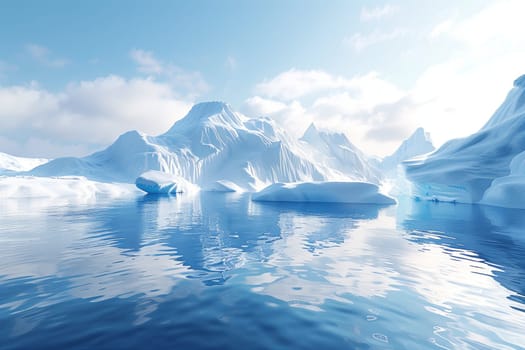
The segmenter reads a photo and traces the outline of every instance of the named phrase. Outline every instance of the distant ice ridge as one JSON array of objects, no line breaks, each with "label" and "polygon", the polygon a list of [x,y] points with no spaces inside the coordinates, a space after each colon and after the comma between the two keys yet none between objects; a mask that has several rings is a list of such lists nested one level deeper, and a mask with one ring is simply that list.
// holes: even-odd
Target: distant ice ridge
[{"label": "distant ice ridge", "polygon": [[73,175],[84,176],[95,181],[134,183],[139,176],[149,170],[161,171],[184,179],[205,189],[222,190],[256,191],[270,184],[279,182],[320,181],[330,180],[379,182],[380,174],[368,161],[366,157],[341,134],[317,133],[311,130],[305,134],[302,141],[292,139],[269,118],[250,119],[232,110],[230,106],[221,102],[208,102],[195,105],[185,117],[177,122],[163,135],[151,136],[135,131],[125,133],[106,149],[83,158],[59,158],[36,168],[29,174],[39,176]]},{"label": "distant ice ridge", "polygon": [[411,136],[402,142],[402,143],[394,153],[384,158],[381,163],[381,169],[390,174],[391,175],[396,175],[397,168],[403,161],[432,152],[435,148],[430,138],[430,134],[420,127],[415,130]]},{"label": "distant ice ridge", "polygon": [[358,181],[365,181],[379,184],[382,179],[382,174],[369,157],[351,143],[345,134],[319,129],[312,123],[305,132],[300,140],[302,148],[308,152],[325,170],[325,172],[332,172],[329,177],[333,179],[349,177]]},{"label": "distant ice ridge", "polygon": [[0,152],[0,175],[13,173],[15,172],[28,171],[36,167],[49,161],[48,159],[38,158],[32,158],[18,157],[14,156],[4,153]]},{"label": "distant ice ridge", "polygon": [[385,180],[384,186],[389,194],[397,197],[402,196],[407,196],[410,191],[411,184],[406,178],[403,166],[401,165],[403,161],[417,157],[422,157],[435,150],[429,134],[422,128],[417,128],[408,138],[404,140],[400,146],[390,155],[382,159],[379,167],[383,172]]},{"label": "distant ice ridge", "polygon": [[389,205],[397,203],[394,199],[378,192],[378,186],[370,183],[356,182],[305,182],[301,183],[276,183],[271,185],[259,192],[252,195],[252,199],[256,201],[298,202],[314,202],[337,203],[370,204]]},{"label": "distant ice ridge", "polygon": [[525,75],[515,80],[514,86],[502,104],[482,129],[469,137],[449,141],[428,157],[412,160],[405,162],[407,176],[413,183],[413,194],[419,198],[470,203],[489,203],[505,206],[515,206],[520,192],[510,193],[509,188],[519,189],[523,179],[520,166],[522,159],[519,154],[525,151]]}]

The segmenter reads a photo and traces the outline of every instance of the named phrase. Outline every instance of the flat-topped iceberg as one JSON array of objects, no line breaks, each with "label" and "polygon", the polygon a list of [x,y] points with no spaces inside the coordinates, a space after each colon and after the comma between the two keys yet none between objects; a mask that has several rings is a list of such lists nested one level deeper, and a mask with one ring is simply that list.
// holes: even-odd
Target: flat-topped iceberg
[{"label": "flat-topped iceberg", "polygon": [[183,178],[182,177],[159,171],[151,170],[142,174],[136,179],[135,183],[138,188],[150,194],[165,194],[188,193],[194,192],[198,190],[198,187],[192,184]]},{"label": "flat-topped iceberg", "polygon": [[384,205],[397,204],[394,199],[386,195],[379,193],[379,189],[377,185],[371,183],[361,182],[303,182],[299,183],[275,183],[252,195],[252,200],[257,201],[301,202],[349,203],[360,204],[377,204]]}]

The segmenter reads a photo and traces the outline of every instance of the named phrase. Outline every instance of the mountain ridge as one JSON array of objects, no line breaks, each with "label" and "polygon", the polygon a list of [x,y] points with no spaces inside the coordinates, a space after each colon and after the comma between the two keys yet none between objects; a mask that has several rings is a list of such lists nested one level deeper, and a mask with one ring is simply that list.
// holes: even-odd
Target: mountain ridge
[{"label": "mountain ridge", "polygon": [[[129,131],[119,136],[116,141],[105,149],[82,158],[60,158],[33,169],[30,174],[40,176],[78,175],[99,181],[113,181],[131,183],[144,172],[150,170],[161,171],[181,177],[204,188],[215,187],[215,182],[228,181],[247,191],[254,191],[274,182],[320,181],[337,180],[351,181],[356,180],[377,183],[381,180],[379,172],[368,163],[364,154],[349,142],[346,136],[322,134],[330,152],[322,157],[338,159],[335,163],[320,161],[310,155],[312,146],[306,142],[293,139],[270,118],[249,118],[235,111],[227,103],[215,101],[195,104],[185,117],[175,122],[167,132],[157,136],[150,136],[138,131]],[[360,170],[352,172],[344,171],[353,164]],[[352,160],[352,164],[342,167],[341,160]]]}]

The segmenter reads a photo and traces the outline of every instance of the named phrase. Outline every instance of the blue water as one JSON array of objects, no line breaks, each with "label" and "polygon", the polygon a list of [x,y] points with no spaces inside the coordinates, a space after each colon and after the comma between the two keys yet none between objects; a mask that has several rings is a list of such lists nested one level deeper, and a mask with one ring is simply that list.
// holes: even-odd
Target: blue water
[{"label": "blue water", "polygon": [[204,194],[194,197],[146,197],[81,204],[31,200],[0,200],[0,349],[9,349],[430,349],[525,349],[525,212],[474,206],[404,201],[399,206],[266,204],[251,202],[247,195]]}]

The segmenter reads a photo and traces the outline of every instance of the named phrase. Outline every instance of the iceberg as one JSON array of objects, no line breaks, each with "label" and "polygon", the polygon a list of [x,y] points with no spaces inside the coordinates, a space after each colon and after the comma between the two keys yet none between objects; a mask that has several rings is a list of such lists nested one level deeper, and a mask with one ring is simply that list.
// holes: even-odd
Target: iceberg
[{"label": "iceberg", "polygon": [[492,183],[490,187],[486,190],[480,203],[488,205],[511,208],[525,209],[525,150],[512,159],[510,166],[510,174],[507,176],[496,178]]},{"label": "iceberg", "polygon": [[199,188],[181,177],[158,171],[150,170],[140,175],[135,182],[136,186],[141,190],[150,194],[166,194],[187,193],[196,192]]},{"label": "iceberg", "polygon": [[375,204],[386,205],[397,204],[394,199],[386,195],[379,193],[379,189],[377,185],[371,183],[361,182],[303,182],[301,183],[275,183],[252,195],[252,200],[257,201],[284,202],[308,202],[341,203],[368,204]]},{"label": "iceberg", "polygon": [[[506,177],[511,173],[511,162],[521,153],[525,150],[525,75],[515,80],[514,85],[503,103],[485,125],[479,131],[468,137],[449,141],[437,150],[425,157],[409,160],[404,162],[407,177],[412,183],[412,195],[424,199],[469,203],[489,202],[497,197],[502,198],[495,192],[503,190],[502,183],[511,179],[500,180],[494,183],[495,179]],[[519,194],[509,193],[505,195],[505,201],[495,201],[500,204],[514,203]],[[485,195],[485,192],[493,185],[497,185]],[[517,158],[516,163],[522,158]]]},{"label": "iceberg", "polygon": [[34,169],[28,173],[35,176],[83,176],[94,181],[132,183],[148,170],[160,171],[183,179],[204,189],[219,191],[257,191],[275,182],[338,181],[362,181],[378,183],[380,174],[367,163],[364,155],[340,135],[331,136],[323,134],[325,147],[322,152],[312,152],[311,148],[317,148],[320,141],[315,141],[306,134],[303,141],[293,139],[271,119],[263,117],[251,119],[234,111],[228,104],[221,102],[203,102],[195,105],[184,118],[180,119],[165,133],[158,136],[150,136],[137,131],[130,131],[122,135],[106,149],[83,158],[58,158]]}]

